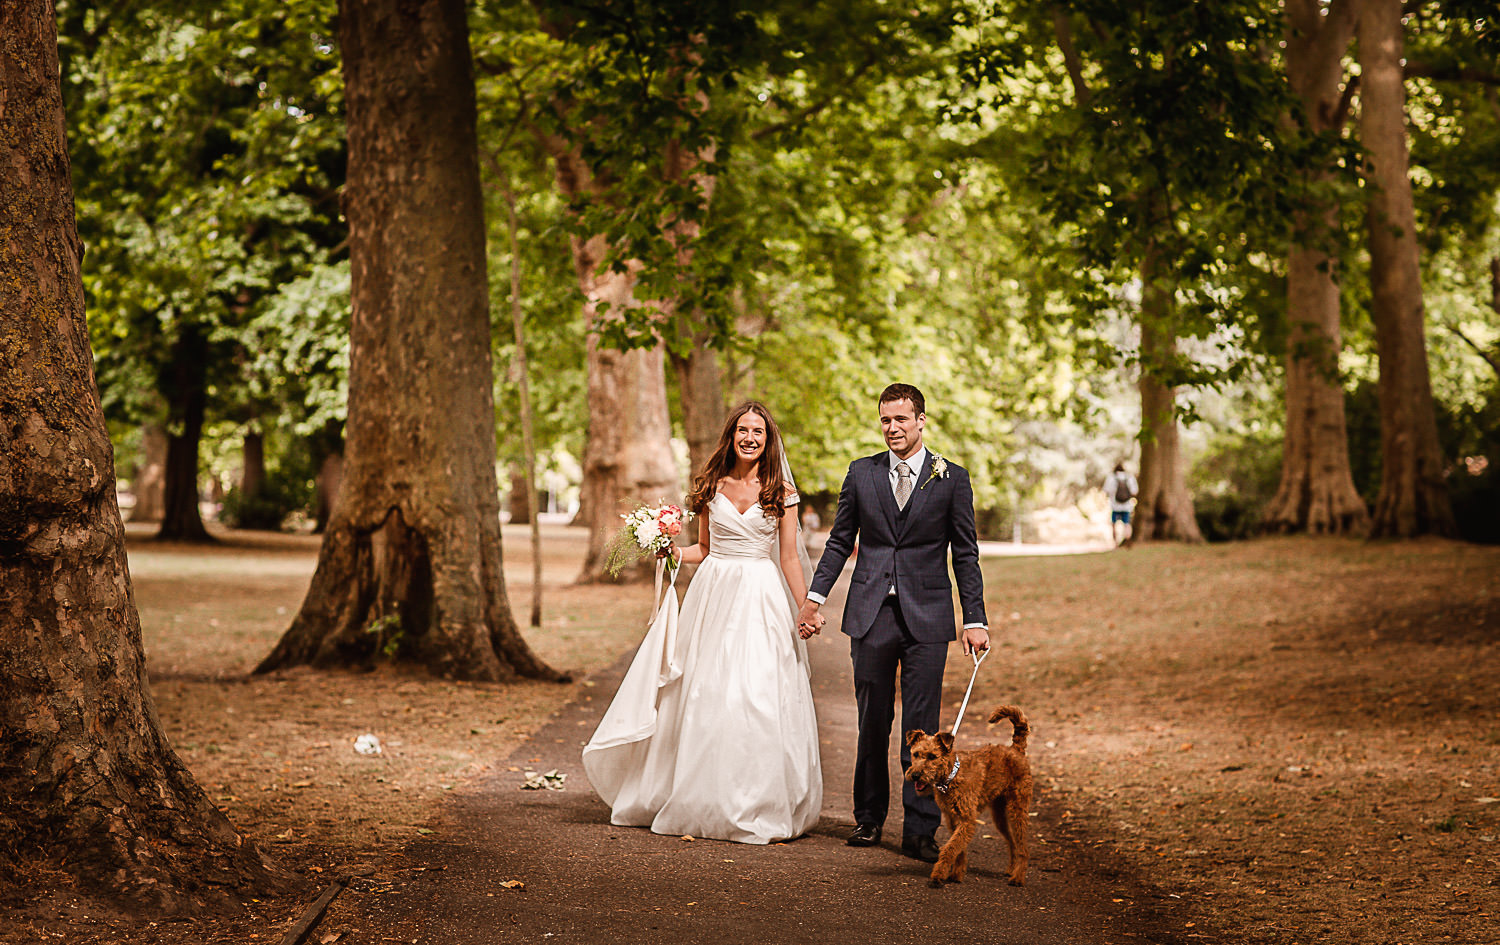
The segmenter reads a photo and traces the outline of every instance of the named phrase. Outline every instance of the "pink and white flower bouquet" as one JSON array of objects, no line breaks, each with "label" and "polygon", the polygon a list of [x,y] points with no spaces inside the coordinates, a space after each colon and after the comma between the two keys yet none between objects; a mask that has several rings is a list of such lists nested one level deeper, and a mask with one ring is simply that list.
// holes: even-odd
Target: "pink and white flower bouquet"
[{"label": "pink and white flower bouquet", "polygon": [[[669,548],[693,514],[675,505],[664,503],[656,507],[642,506],[622,516],[626,525],[612,540],[608,548],[606,568],[612,576],[618,576],[621,570]],[[678,566],[670,556],[665,559],[665,566],[670,571]]]}]

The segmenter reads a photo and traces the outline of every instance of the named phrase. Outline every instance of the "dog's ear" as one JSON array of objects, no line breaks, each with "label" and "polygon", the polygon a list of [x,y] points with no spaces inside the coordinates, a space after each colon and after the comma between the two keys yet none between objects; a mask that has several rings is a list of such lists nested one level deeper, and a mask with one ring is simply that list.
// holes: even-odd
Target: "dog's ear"
[{"label": "dog's ear", "polygon": [[943,732],[936,736],[944,752],[948,752],[952,750],[954,742],[954,736],[948,732]]},{"label": "dog's ear", "polygon": [[919,729],[908,730],[905,734],[905,742],[909,747],[917,740],[925,736],[925,732]]}]

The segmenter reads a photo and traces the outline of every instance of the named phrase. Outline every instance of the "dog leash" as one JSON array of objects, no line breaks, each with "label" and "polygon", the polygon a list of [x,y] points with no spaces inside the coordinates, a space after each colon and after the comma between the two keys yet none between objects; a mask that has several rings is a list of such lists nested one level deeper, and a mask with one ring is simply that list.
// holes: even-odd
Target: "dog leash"
[{"label": "dog leash", "polygon": [[[990,649],[986,648],[980,656],[971,651],[970,655],[974,662],[974,667],[970,681],[950,734],[955,740],[960,725],[963,719],[972,690],[980,666],[990,653]],[[946,794],[951,788],[961,769],[961,762],[956,756],[953,765],[946,777],[934,783],[934,787],[939,793]]]},{"label": "dog leash", "polygon": [[979,656],[971,651],[970,655],[974,662],[974,669],[963,700],[951,731],[952,735],[955,739],[960,725],[963,719],[972,690],[980,666],[990,653],[991,649],[987,648]]}]

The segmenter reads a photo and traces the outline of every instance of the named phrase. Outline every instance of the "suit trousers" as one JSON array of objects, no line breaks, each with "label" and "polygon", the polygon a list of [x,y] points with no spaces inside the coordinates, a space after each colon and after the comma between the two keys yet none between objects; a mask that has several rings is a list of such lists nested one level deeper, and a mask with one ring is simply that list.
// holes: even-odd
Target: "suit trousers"
[{"label": "suit trousers", "polygon": [[[860,825],[882,826],[887,816],[890,797],[888,765],[890,737],[894,713],[896,673],[900,670],[903,734],[900,754],[903,772],[910,766],[910,750],[904,739],[904,730],[919,728],[930,734],[937,731],[941,708],[942,687],[948,644],[917,642],[909,631],[897,597],[886,596],[867,634],[851,641],[858,719],[858,736],[853,791],[855,821]],[[919,796],[911,783],[903,780],[904,836],[933,836],[941,820],[939,809],[931,798]]]}]

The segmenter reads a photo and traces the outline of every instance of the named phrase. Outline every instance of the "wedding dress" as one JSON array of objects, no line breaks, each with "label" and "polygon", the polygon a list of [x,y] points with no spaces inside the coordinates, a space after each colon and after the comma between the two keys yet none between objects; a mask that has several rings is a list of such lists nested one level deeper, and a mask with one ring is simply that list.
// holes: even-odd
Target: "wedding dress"
[{"label": "wedding dress", "polygon": [[610,706],[583,753],[584,769],[595,790],[612,807],[612,824],[650,827],[654,832],[761,844],[798,837],[817,823],[822,800],[822,777],[806,647],[795,631],[795,607],[777,560],[777,523],[757,503],[741,514],[727,497],[716,493],[707,506],[711,550],[696,572],[678,610],[674,589],[669,590]]}]

